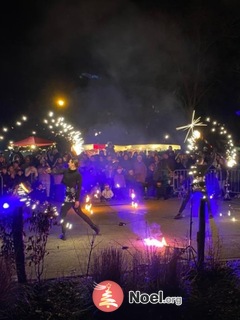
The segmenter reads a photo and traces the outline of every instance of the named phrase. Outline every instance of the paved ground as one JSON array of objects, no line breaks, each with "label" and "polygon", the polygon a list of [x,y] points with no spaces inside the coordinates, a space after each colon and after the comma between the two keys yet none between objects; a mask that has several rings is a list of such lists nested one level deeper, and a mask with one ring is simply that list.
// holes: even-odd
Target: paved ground
[{"label": "paved ground", "polygon": [[[146,200],[136,208],[132,208],[131,203],[117,203],[110,205],[96,204],[93,208],[93,213],[91,216],[94,222],[100,226],[101,232],[99,236],[93,237],[94,232],[88,227],[88,225],[73,212],[69,212],[68,219],[73,225],[72,229],[68,231],[67,240],[63,241],[58,238],[60,231],[60,226],[54,226],[49,237],[47,248],[49,255],[46,257],[45,266],[44,278],[52,278],[64,276],[84,274],[87,272],[88,260],[91,250],[91,242],[94,241],[92,255],[90,260],[93,261],[93,256],[98,254],[105,248],[113,247],[122,249],[131,254],[137,251],[146,251],[147,249],[143,239],[149,237],[154,237],[161,240],[163,236],[170,247],[185,247],[189,244],[190,238],[190,232],[192,228],[191,245],[196,248],[196,240],[199,218],[198,220],[199,201],[196,196],[192,202],[188,204],[184,212],[185,216],[182,220],[174,220],[173,218],[178,211],[181,201],[179,198],[173,198],[166,200]],[[213,242],[215,243],[215,252],[220,259],[235,259],[240,258],[240,199],[231,199],[231,201],[224,201],[219,199],[212,201],[212,210],[215,218],[206,221],[206,253]],[[28,278],[34,278],[34,270],[27,269]],[[192,213],[192,225],[190,219],[191,212]]]}]

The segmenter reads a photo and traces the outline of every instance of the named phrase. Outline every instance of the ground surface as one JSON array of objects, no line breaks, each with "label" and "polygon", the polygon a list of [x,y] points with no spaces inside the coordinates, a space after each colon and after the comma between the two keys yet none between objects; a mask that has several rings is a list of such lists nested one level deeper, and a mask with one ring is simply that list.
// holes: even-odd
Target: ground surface
[{"label": "ground surface", "polygon": [[[170,247],[186,247],[190,243],[195,248],[197,248],[197,233],[199,225],[198,210],[199,212],[199,199],[193,199],[192,204],[188,203],[184,212],[185,218],[178,220],[172,219],[178,211],[182,199],[174,198],[166,200],[146,200],[136,208],[132,207],[130,202],[122,203],[118,202],[111,204],[95,204],[93,207],[93,214],[88,216],[100,227],[100,235],[96,236],[94,240],[94,245],[93,254],[96,254],[104,248],[111,247],[125,249],[132,253],[138,250],[147,250],[143,240],[148,237],[154,237],[161,241],[163,236]],[[61,231],[60,226],[54,226],[51,231],[48,241],[47,249],[49,253],[45,262],[45,269],[43,278],[52,278],[73,275],[86,274],[86,272],[91,244],[94,232],[88,225],[73,212],[68,213],[68,220],[72,225],[72,229],[68,231],[66,241],[59,240],[59,235]],[[213,219],[209,219],[207,213],[206,222],[206,256],[209,246],[215,242],[215,251],[219,251],[218,258],[225,259],[236,259],[240,258],[240,199],[231,199],[231,201],[224,201],[219,199],[212,202]],[[34,270],[27,268],[28,278],[34,278]],[[191,222],[191,212],[193,217]]]}]

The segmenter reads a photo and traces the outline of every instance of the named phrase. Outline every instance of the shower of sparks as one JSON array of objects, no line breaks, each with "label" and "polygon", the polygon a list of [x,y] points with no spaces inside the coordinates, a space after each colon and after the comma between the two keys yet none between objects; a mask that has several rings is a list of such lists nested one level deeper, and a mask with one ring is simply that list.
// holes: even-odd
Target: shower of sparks
[{"label": "shower of sparks", "polygon": [[206,120],[209,124],[211,133],[214,134],[219,135],[220,137],[226,141],[225,144],[225,154],[222,156],[225,158],[227,166],[230,168],[235,166],[237,164],[236,160],[237,156],[237,150],[234,144],[232,137],[232,135],[228,133],[227,129],[226,129],[224,124],[221,124],[216,121],[211,121],[210,117],[209,116]]},{"label": "shower of sparks", "polygon": [[83,140],[81,136],[81,132],[77,130],[75,130],[73,126],[70,124],[66,123],[64,118],[63,117],[59,117],[55,119],[54,114],[54,113],[50,111],[48,115],[50,119],[45,119],[42,121],[46,124],[53,134],[61,136],[71,143],[72,151],[76,153],[78,156],[83,150]]},{"label": "shower of sparks", "polygon": [[182,130],[186,131],[187,129],[187,133],[186,136],[184,140],[184,142],[186,142],[190,133],[193,135],[194,129],[195,127],[200,126],[207,126],[207,124],[205,124],[200,121],[201,117],[196,118],[198,119],[193,118],[195,117],[195,109],[192,114],[192,120],[190,124],[184,126],[178,127],[177,126],[176,130]]}]

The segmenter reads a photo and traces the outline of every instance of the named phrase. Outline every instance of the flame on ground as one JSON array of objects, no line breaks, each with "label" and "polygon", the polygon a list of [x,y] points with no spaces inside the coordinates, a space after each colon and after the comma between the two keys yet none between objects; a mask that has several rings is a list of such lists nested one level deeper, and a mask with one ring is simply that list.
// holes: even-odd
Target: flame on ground
[{"label": "flame on ground", "polygon": [[168,245],[167,244],[167,243],[164,237],[163,237],[161,241],[154,238],[150,238],[152,237],[148,238],[145,238],[144,240],[144,244],[147,246],[152,246],[161,248]]},{"label": "flame on ground", "polygon": [[91,214],[93,214],[92,206],[91,199],[89,196],[90,195],[87,195],[85,201],[85,210],[87,211]]},{"label": "flame on ground", "polygon": [[133,201],[132,200],[131,206],[134,208],[138,208],[138,203]]}]

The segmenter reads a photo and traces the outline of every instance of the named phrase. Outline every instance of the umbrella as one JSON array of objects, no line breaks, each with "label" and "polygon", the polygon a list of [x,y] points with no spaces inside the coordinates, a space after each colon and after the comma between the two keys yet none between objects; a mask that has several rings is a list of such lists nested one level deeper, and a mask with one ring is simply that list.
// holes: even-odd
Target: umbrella
[{"label": "umbrella", "polygon": [[48,146],[55,144],[55,142],[50,140],[45,139],[38,137],[32,136],[30,136],[22,140],[14,142],[13,143],[12,145],[22,147],[37,146],[35,147]]}]

